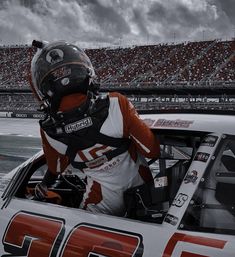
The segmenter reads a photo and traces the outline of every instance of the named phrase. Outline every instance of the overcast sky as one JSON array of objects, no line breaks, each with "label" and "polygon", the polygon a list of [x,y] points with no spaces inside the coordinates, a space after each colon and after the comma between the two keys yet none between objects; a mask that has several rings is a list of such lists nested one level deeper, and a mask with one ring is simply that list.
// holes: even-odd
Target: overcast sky
[{"label": "overcast sky", "polygon": [[83,47],[94,47],[108,45],[118,45],[141,44],[169,42],[195,41],[208,40],[217,38],[230,39],[235,36],[235,0],[0,0],[0,44],[30,44],[33,39],[41,39],[49,41],[64,39],[70,42],[76,42]]}]

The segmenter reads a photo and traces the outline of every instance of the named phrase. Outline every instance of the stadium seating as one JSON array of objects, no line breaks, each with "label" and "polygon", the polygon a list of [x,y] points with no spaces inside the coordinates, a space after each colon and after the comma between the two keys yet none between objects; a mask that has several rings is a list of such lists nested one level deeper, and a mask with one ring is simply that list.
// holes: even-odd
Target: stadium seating
[{"label": "stadium seating", "polygon": [[[132,88],[135,87],[145,88],[163,86],[169,86],[186,85],[193,87],[200,85],[234,85],[235,81],[235,41],[211,40],[213,41],[191,42],[186,42],[178,44],[163,44],[136,46],[108,48],[90,49],[85,49],[93,64],[102,87],[107,88],[111,87],[118,88],[123,86]],[[32,111],[36,109],[38,105],[30,93],[29,75],[30,67],[30,62],[36,50],[31,47],[26,45],[20,46],[0,46],[0,110],[27,110]]]}]

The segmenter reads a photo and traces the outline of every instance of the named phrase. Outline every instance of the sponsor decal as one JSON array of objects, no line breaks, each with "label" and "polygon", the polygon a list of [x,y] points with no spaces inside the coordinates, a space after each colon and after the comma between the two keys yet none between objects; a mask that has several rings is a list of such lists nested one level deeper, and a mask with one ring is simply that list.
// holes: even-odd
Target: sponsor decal
[{"label": "sponsor decal", "polygon": [[16,113],[15,116],[20,118],[24,118],[28,117],[28,115],[24,113]]},{"label": "sponsor decal", "polygon": [[178,221],[178,217],[175,216],[170,214],[167,214],[164,220],[166,222],[174,226],[175,225],[176,225]]},{"label": "sponsor decal", "polygon": [[195,184],[197,180],[198,176],[198,172],[195,170],[191,170],[193,171],[189,171],[186,175],[184,179],[184,183],[186,184],[190,183]]},{"label": "sponsor decal", "polygon": [[195,161],[207,162],[208,158],[209,160],[210,154],[209,153],[197,152],[197,153],[194,158]]},{"label": "sponsor decal", "polygon": [[67,124],[65,127],[65,132],[68,134],[82,129],[85,128],[89,127],[93,125],[92,121],[93,120],[89,117],[83,119],[70,124]]},{"label": "sponsor decal", "polygon": [[103,164],[105,165],[101,166],[103,167],[98,169],[98,166],[97,168],[96,166],[97,170],[102,171],[108,171],[113,168],[119,165],[119,164],[121,160],[119,158],[115,159],[117,158],[113,158],[113,159]]},{"label": "sponsor decal", "polygon": [[193,125],[193,121],[187,120],[176,119],[176,120],[159,119],[158,119],[154,125],[154,127],[166,127],[183,128],[189,128],[192,123]]},{"label": "sponsor decal", "polygon": [[151,126],[154,124],[155,120],[151,119],[143,119],[144,123],[149,127],[153,127]]},{"label": "sponsor decal", "polygon": [[45,115],[43,114],[33,114],[33,118],[37,118],[41,119],[45,118]]},{"label": "sponsor decal", "polygon": [[218,139],[218,137],[216,136],[208,136],[204,138],[201,144],[201,145],[205,146],[214,147]]},{"label": "sponsor decal", "polygon": [[187,201],[188,197],[186,194],[180,193],[179,193],[174,200],[172,204],[172,206],[181,207],[183,206],[186,201]]},{"label": "sponsor decal", "polygon": [[158,177],[154,178],[154,184],[155,188],[163,187],[168,185],[168,181],[167,176],[161,176],[163,177]]},{"label": "sponsor decal", "polygon": [[55,81],[63,77],[65,77],[71,74],[71,69],[66,67],[61,67],[55,70],[51,73],[53,75],[54,81]]},{"label": "sponsor decal", "polygon": [[63,60],[64,54],[62,50],[60,49],[53,49],[51,50],[47,53],[46,58],[47,62],[48,62],[53,65],[54,64],[55,64]]},{"label": "sponsor decal", "polygon": [[108,161],[107,157],[104,155],[102,156],[97,158],[91,161],[84,163],[86,164],[88,168],[94,168],[103,164]]}]

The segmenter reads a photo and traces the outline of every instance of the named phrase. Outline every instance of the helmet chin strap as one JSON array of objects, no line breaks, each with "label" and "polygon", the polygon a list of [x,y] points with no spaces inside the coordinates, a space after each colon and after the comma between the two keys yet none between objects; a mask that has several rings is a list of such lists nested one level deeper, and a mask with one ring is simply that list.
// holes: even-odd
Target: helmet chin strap
[{"label": "helmet chin strap", "polygon": [[95,105],[97,98],[98,100],[99,95],[98,95],[91,91],[87,91],[87,102],[89,102],[89,106],[87,112],[89,114],[93,113],[94,110],[95,112]]},{"label": "helmet chin strap", "polygon": [[40,105],[40,109],[37,111],[44,112],[46,114],[47,114],[49,109],[49,105],[48,101],[43,99],[41,104]]}]

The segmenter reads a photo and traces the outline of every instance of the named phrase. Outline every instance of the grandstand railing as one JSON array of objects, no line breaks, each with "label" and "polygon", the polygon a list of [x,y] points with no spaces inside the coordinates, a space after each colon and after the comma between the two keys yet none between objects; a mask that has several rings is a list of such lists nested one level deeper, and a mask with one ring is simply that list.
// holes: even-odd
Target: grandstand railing
[{"label": "grandstand railing", "polygon": [[127,83],[123,83],[101,84],[101,91],[118,91],[128,95],[132,94],[136,94],[140,95],[144,93],[145,94],[151,94],[155,93],[164,94],[178,94],[183,95],[192,94],[206,94],[211,95],[216,94],[227,93],[228,95],[235,94],[235,80],[233,81],[204,81],[194,82],[196,81],[190,82],[172,82],[164,83],[158,82],[160,83],[151,82]]}]

